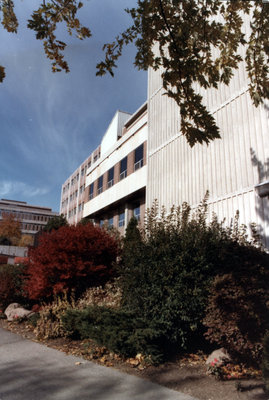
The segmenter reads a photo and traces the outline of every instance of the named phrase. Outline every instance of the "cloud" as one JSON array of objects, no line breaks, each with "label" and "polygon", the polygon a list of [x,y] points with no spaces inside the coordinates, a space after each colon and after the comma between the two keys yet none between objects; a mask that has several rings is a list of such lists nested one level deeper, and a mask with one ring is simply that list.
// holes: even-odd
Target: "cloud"
[{"label": "cloud", "polygon": [[50,191],[49,190],[48,188],[42,188],[34,187],[23,182],[5,181],[1,181],[0,184],[0,196],[3,197],[12,197],[12,198],[18,194],[20,198],[25,196],[29,197],[33,197],[46,194]]}]

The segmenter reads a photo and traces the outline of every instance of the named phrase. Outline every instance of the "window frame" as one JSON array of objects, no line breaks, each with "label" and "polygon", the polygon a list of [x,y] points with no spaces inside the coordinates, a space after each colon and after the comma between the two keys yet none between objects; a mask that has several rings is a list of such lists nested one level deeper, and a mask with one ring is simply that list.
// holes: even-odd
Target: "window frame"
[{"label": "window frame", "polygon": [[[114,184],[114,166],[110,168],[107,173],[107,188],[109,188],[113,186]],[[111,172],[113,173],[110,174],[110,171]],[[110,176],[111,175],[112,175],[112,177]]]},{"label": "window frame", "polygon": [[103,191],[103,175],[102,175],[98,178],[97,183],[97,195],[101,194]]},{"label": "window frame", "polygon": [[89,186],[89,200],[92,200],[94,196],[94,182],[92,182]]},{"label": "window frame", "polygon": [[[119,180],[122,180],[127,177],[128,160],[128,156],[125,156],[120,162],[120,169]],[[126,169],[123,169],[124,168]]]},{"label": "window frame", "polygon": [[[125,212],[123,211],[124,212],[119,213],[118,220],[118,227],[124,227],[125,225]],[[123,219],[121,219],[121,216],[123,216]]]},{"label": "window frame", "polygon": [[[137,147],[134,151],[134,171],[135,171],[143,167],[144,163],[144,143],[143,143]],[[142,150],[142,154],[140,154],[141,152],[141,148]]]}]

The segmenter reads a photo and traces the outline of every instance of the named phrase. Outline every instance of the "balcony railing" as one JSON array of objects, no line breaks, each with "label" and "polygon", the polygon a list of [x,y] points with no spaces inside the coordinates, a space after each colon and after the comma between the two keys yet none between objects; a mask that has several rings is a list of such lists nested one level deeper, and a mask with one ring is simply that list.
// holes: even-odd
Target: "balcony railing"
[{"label": "balcony railing", "polygon": [[127,170],[126,170],[122,172],[121,173],[119,177],[120,180],[124,179],[125,177],[126,179],[127,174]]},{"label": "balcony railing", "polygon": [[103,189],[103,187],[99,187],[97,191],[98,196],[100,193],[102,193]]},{"label": "balcony railing", "polygon": [[143,166],[143,159],[142,159],[138,161],[134,164],[134,171],[138,170],[139,169]]},{"label": "balcony railing", "polygon": [[114,179],[110,180],[107,184],[107,188],[109,188],[113,186],[114,184]]}]

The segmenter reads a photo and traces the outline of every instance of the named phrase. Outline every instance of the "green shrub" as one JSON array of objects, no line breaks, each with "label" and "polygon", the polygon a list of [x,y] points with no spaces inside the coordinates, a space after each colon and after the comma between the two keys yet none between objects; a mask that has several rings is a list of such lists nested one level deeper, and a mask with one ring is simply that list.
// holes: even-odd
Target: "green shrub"
[{"label": "green shrub", "polygon": [[263,344],[263,362],[262,369],[265,386],[265,390],[268,394],[269,392],[269,332],[266,333]]},{"label": "green shrub", "polygon": [[22,264],[20,265],[0,265],[0,306],[4,309],[11,303],[16,302],[20,303],[24,303],[26,299],[26,295],[23,289],[25,279],[25,275],[26,267]]},{"label": "green shrub", "polygon": [[126,357],[133,357],[139,353],[149,356],[152,362],[158,362],[163,359],[162,348],[158,342],[160,339],[157,331],[153,329],[141,319],[137,318],[135,314],[126,310],[112,309],[96,306],[92,306],[82,310],[68,309],[62,317],[62,325],[65,331],[70,337],[84,339],[89,338],[95,341],[98,345],[107,347],[109,350]]},{"label": "green shrub", "polygon": [[125,241],[123,252],[123,260],[120,270],[123,294],[123,307],[133,312],[156,328],[163,338],[162,345],[167,353],[176,349],[188,347],[197,337],[203,328],[201,322],[206,304],[210,282],[216,272],[219,241],[222,236],[222,232],[216,229],[216,225],[206,226],[206,206],[203,202],[196,216],[191,218],[190,208],[187,204],[183,204],[182,208],[173,209],[167,217],[164,208],[158,220],[159,210],[157,204],[153,206],[152,210],[148,212],[145,229],[141,237],[131,242],[131,246]]},{"label": "green shrub", "polygon": [[134,222],[127,232],[124,244],[122,262],[119,268],[120,272],[123,297],[122,305],[128,311],[145,321],[145,326],[155,330],[158,337],[158,346],[162,347],[163,354],[167,356],[181,349],[187,349],[191,350],[203,344],[203,335],[205,331],[202,321],[205,316],[211,284],[216,276],[230,273],[241,265],[241,269],[259,265],[260,259],[265,257],[263,253],[255,248],[246,238],[246,228],[238,228],[238,214],[235,219],[233,228],[224,228],[215,217],[207,224],[207,206],[205,198],[195,214],[191,215],[189,204],[185,203],[181,207],[173,208],[168,215],[165,209],[160,210],[157,203],[147,212],[144,230],[140,233]]}]

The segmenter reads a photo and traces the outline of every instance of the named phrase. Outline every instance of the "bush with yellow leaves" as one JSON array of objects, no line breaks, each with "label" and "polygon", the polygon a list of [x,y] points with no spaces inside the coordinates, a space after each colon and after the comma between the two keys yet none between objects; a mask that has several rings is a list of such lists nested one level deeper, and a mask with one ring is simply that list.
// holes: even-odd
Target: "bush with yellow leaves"
[{"label": "bush with yellow leaves", "polygon": [[119,308],[121,303],[122,294],[119,283],[119,278],[117,278],[105,284],[105,286],[92,287],[86,290],[82,297],[77,301],[76,308],[78,309],[82,309],[88,306],[104,306],[110,308]]},{"label": "bush with yellow leaves", "polygon": [[75,304],[74,297],[68,298],[66,291],[63,295],[55,296],[54,301],[48,304],[43,305],[39,313],[40,317],[38,320],[34,331],[39,339],[47,339],[61,337],[65,337],[65,331],[62,324],[61,320],[61,316],[65,313],[66,309],[75,308]]}]

